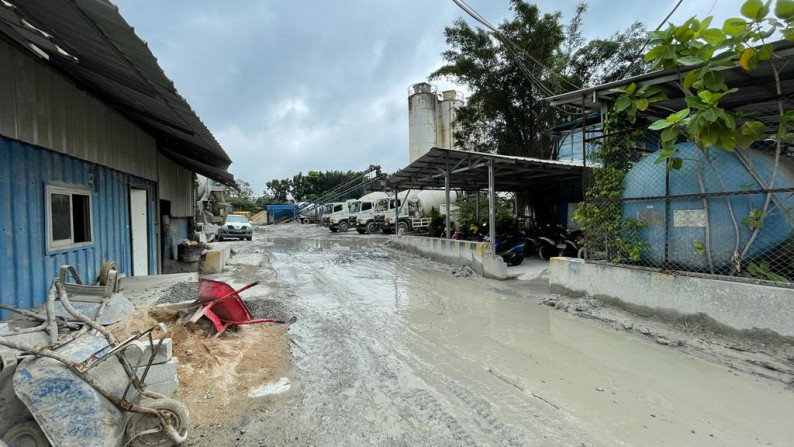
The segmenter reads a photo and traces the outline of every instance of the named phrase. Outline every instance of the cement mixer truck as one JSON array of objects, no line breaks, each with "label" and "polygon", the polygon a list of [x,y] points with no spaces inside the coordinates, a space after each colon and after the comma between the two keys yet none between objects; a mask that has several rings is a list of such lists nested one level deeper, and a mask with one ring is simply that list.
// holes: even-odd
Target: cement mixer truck
[{"label": "cement mixer truck", "polygon": [[359,199],[347,200],[341,210],[333,213],[329,219],[329,229],[333,232],[346,232],[351,227],[355,227],[358,214],[363,211],[368,211],[372,209],[376,200],[388,197],[387,193],[381,192],[375,192],[364,195]]},{"label": "cement mixer truck", "polygon": [[211,242],[217,238],[218,228],[224,222],[230,205],[225,200],[225,192],[227,187],[215,181],[201,175],[197,175],[197,185],[196,196],[198,199],[196,203],[196,232],[200,241],[205,242]]},{"label": "cement mixer truck", "polygon": [[[390,234],[402,230],[406,232],[428,228],[430,223],[429,213],[434,208],[438,211],[445,202],[445,192],[440,190],[433,190],[411,191],[410,193],[406,190],[398,193],[399,201],[392,197],[378,200],[371,213],[359,213],[356,229],[361,233],[372,233],[380,229],[386,234]],[[450,191],[450,202],[457,201],[457,192]],[[395,207],[399,207],[399,216],[395,216]]]}]

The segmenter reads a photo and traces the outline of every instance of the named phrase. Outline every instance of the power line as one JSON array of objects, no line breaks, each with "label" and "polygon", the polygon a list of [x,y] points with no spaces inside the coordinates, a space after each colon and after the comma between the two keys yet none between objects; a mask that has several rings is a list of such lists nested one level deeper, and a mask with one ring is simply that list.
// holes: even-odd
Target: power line
[{"label": "power line", "polygon": [[[452,0],[454,3],[470,16],[480,23],[493,33],[499,40],[503,42],[513,55],[517,57],[520,55],[525,57],[544,70],[576,89],[581,88],[569,80],[547,67],[536,58],[523,49],[490,23],[480,14],[462,0]],[[541,83],[538,87],[543,91],[551,92],[550,96],[554,95],[553,91]]]},{"label": "power line", "polygon": [[[638,59],[643,53],[649,42],[649,39],[646,40],[638,52],[634,56],[630,64],[621,74],[618,78],[621,79],[633,68],[636,63]],[[654,31],[659,31],[675,12],[683,2],[683,0],[678,0],[678,1],[671,11],[667,15],[659,24]]]}]

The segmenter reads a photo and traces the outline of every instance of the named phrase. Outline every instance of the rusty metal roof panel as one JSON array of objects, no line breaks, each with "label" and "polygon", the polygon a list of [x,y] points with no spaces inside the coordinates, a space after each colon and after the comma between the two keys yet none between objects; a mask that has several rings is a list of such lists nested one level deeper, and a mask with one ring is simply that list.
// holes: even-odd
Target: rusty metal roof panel
[{"label": "rusty metal roof panel", "polygon": [[197,159],[198,165],[214,168],[208,172],[196,171],[227,183],[231,177],[228,173],[219,177],[216,172],[227,170],[231,160],[187,102],[177,91],[173,83],[165,74],[145,42],[140,39],[119,13],[118,8],[107,0],[4,0],[0,5],[0,34],[4,34],[41,57],[43,52],[49,64],[156,136],[160,150]]}]

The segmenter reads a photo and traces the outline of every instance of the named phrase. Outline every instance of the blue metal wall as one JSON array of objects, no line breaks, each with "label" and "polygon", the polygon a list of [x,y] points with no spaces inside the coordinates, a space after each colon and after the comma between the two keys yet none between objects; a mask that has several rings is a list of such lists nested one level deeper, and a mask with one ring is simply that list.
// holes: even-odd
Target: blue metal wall
[{"label": "blue metal wall", "polygon": [[[138,177],[14,140],[0,137],[0,259],[0,303],[29,309],[44,302],[50,281],[58,274],[58,268],[65,263],[74,265],[84,280],[90,281],[97,276],[101,264],[107,260],[115,260],[124,274],[131,275],[131,261],[129,215],[129,185],[148,188],[149,192],[149,274],[157,273],[157,233],[152,218],[155,214],[155,183]],[[60,182],[92,187],[93,241],[91,246],[47,254],[45,207],[45,187],[48,182]]]}]

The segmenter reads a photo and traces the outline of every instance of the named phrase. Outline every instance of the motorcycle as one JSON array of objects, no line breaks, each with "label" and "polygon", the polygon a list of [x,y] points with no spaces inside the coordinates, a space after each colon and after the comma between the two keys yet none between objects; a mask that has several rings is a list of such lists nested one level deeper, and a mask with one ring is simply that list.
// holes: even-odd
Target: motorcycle
[{"label": "motorcycle", "polygon": [[560,256],[584,258],[586,250],[582,245],[582,241],[584,237],[583,231],[577,230],[569,233],[565,226],[559,224],[555,226],[547,225],[543,234],[538,239],[538,256],[544,260],[549,260],[551,257]]},{"label": "motorcycle", "polygon": [[500,244],[497,250],[497,255],[501,257],[508,264],[512,266],[516,266],[521,264],[525,258],[526,239],[513,239]]},{"label": "motorcycle", "polygon": [[565,245],[561,248],[560,255],[561,256],[584,258],[586,249],[583,247],[582,242],[584,238],[584,232],[581,230],[576,230],[569,233],[564,226],[561,226],[561,233],[562,241],[560,245]]},{"label": "motorcycle", "polygon": [[537,239],[537,253],[539,258],[547,261],[552,257],[560,255],[558,245],[560,242],[559,234],[552,225],[547,225]]}]

